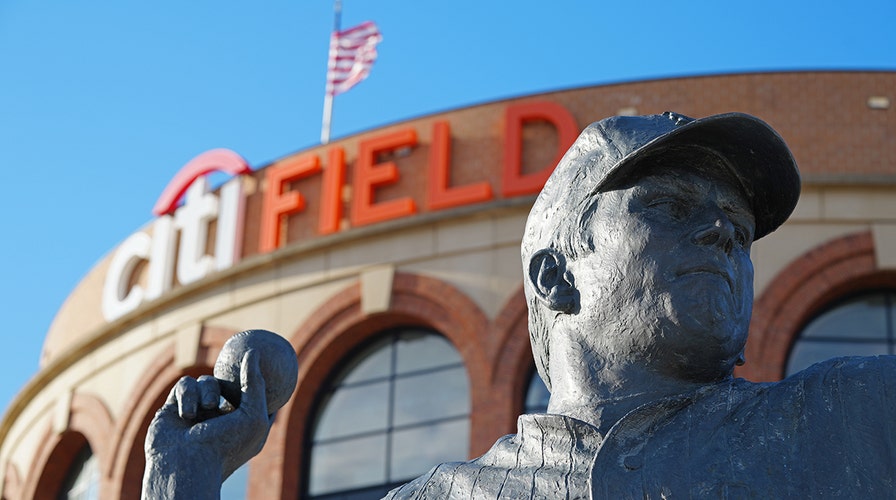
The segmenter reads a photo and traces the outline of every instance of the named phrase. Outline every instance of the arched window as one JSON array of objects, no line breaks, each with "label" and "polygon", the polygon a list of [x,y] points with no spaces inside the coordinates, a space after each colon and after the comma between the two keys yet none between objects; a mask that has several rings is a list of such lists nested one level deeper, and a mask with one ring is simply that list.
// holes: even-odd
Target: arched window
[{"label": "arched window", "polygon": [[470,408],[469,385],[462,360],[450,342],[433,331],[416,328],[405,328],[388,332],[345,361],[326,387],[318,405],[312,432],[306,496],[312,499],[353,499],[380,498],[391,489],[425,472],[437,463],[466,459],[469,445],[469,418]]},{"label": "arched window", "polygon": [[536,370],[533,368],[528,387],[525,402],[524,413],[545,413],[547,410],[550,393]]},{"label": "arched window", "polygon": [[817,362],[838,356],[857,355],[865,356],[896,353],[896,333],[893,326],[896,321],[896,291],[884,291],[868,292],[833,303],[813,319],[807,323],[792,346],[787,367],[787,376],[797,372]]},{"label": "arched window", "polygon": [[89,445],[85,445],[74,459],[59,492],[58,498],[61,500],[95,500],[99,498],[100,473],[96,457],[93,454]]}]

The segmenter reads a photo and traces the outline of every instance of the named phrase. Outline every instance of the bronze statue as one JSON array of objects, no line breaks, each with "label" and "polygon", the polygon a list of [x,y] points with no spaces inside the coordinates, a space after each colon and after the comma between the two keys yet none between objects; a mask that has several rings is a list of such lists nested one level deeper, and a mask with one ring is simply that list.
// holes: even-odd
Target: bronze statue
[{"label": "bronze statue", "polygon": [[759,384],[731,377],[735,365],[743,362],[753,297],[750,245],[782,224],[796,205],[801,184],[796,164],[783,140],[766,123],[745,114],[731,113],[696,120],[674,113],[642,117],[613,117],[588,126],[562,160],[532,207],[522,245],[525,290],[529,307],[529,329],[538,372],[551,391],[547,414],[520,416],[518,434],[501,438],[488,453],[470,462],[443,464],[386,496],[393,499],[496,498],[730,498],[833,497],[876,498],[893,496],[896,471],[896,357],[844,358],[824,362],[779,383]]},{"label": "bronze statue", "polygon": [[[820,363],[779,383],[754,383],[732,377],[734,366],[742,363],[753,301],[751,243],[777,229],[792,212],[799,196],[800,180],[795,161],[781,137],[760,119],[735,112],[695,120],[673,113],[652,116],[607,118],[586,128],[559,164],[531,209],[522,243],[523,279],[529,310],[529,329],[538,372],[551,391],[548,413],[520,416],[518,434],[502,437],[487,453],[473,461],[441,464],[417,479],[389,493],[390,499],[499,498],[720,498],[839,497],[876,498],[893,496],[896,471],[896,357],[842,358]],[[225,426],[228,414],[190,426],[202,397],[202,381],[180,382],[150,428],[146,450],[151,463],[143,487],[147,498],[181,498],[216,488],[237,461],[219,458],[227,452],[245,461],[263,442],[270,422],[255,384],[265,385],[252,354],[242,358],[242,406],[250,403],[244,426]],[[173,461],[188,468],[195,456],[211,462],[216,470],[204,484],[181,484],[163,458],[180,453]],[[179,442],[165,449],[167,432],[194,435],[197,426],[226,428],[233,434],[225,444]],[[230,450],[244,441],[250,450]]]}]

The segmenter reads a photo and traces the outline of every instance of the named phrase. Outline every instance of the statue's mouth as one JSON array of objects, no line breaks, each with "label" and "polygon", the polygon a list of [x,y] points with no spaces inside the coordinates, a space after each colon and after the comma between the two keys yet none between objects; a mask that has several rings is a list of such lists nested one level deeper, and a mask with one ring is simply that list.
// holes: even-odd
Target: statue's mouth
[{"label": "statue's mouth", "polygon": [[680,272],[676,276],[676,278],[681,276],[692,275],[706,274],[721,277],[727,284],[730,292],[734,293],[734,278],[730,272],[715,266],[709,265],[702,265],[694,267],[688,268]]}]

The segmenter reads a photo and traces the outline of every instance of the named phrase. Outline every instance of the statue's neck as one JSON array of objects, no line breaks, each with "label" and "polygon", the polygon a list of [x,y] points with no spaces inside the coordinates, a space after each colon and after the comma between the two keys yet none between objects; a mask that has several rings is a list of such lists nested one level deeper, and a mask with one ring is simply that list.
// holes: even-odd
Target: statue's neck
[{"label": "statue's neck", "polygon": [[669,397],[692,392],[703,385],[697,383],[674,379],[632,368],[615,370],[606,368],[597,373],[581,373],[567,365],[565,372],[551,375],[552,390],[548,408],[549,413],[561,414],[581,420],[597,427],[604,436],[615,423],[631,411],[645,404]]}]

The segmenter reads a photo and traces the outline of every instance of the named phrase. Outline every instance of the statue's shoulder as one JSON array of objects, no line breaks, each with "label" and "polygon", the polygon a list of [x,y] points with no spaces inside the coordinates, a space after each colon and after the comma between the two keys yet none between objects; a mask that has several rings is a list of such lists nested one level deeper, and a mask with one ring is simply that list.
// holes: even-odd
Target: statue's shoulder
[{"label": "statue's shoulder", "polygon": [[495,471],[507,471],[506,457],[510,456],[510,451],[517,448],[517,435],[508,435],[499,439],[487,453],[475,459],[465,462],[448,462],[437,465],[424,474],[412,481],[389,492],[384,500],[410,500],[464,498],[469,498],[473,489],[486,487]]},{"label": "statue's shoulder", "polygon": [[832,358],[815,364],[786,378],[783,382],[798,383],[809,381],[816,381],[827,383],[835,381],[864,383],[881,379],[887,379],[882,381],[891,382],[896,374],[896,355],[881,355],[879,356],[851,356]]},{"label": "statue's shoulder", "polygon": [[858,408],[872,403],[880,408],[892,408],[896,412],[896,356],[889,355],[866,357],[853,356],[834,358],[817,363],[782,380],[775,382],[754,382],[738,378],[706,389],[703,398],[696,403],[701,408],[723,408],[725,413],[748,413],[765,411],[766,406],[788,409],[784,412],[799,417],[809,408],[818,409],[821,402],[838,402],[842,404],[856,404]]},{"label": "statue's shoulder", "polygon": [[[889,409],[896,409],[896,356],[890,355],[863,357],[856,356],[833,358],[813,365],[775,384],[779,392],[798,393],[801,401],[826,401],[833,402],[838,401],[842,404],[855,403],[861,407],[872,405],[880,410]],[[878,411],[877,414],[889,414]]]},{"label": "statue's shoulder", "polygon": [[461,497],[468,498],[473,488],[485,486],[495,470],[505,470],[509,464],[505,463],[513,450],[519,449],[519,437],[513,434],[501,437],[487,453],[475,459],[465,462],[448,462],[437,465],[424,474],[412,481],[391,491],[383,500],[428,499]]},{"label": "statue's shoulder", "polygon": [[[390,492],[385,499],[394,500],[402,499],[507,498],[551,497],[555,495],[539,494],[538,485],[552,483],[576,473],[584,474],[579,483],[587,486],[587,476],[593,456],[599,446],[600,439],[595,428],[586,423],[565,416],[544,414],[521,415],[518,421],[518,434],[507,435],[497,440],[490,450],[478,458],[465,462],[442,463],[411,482]],[[587,492],[570,496],[576,498],[587,497]]]}]

